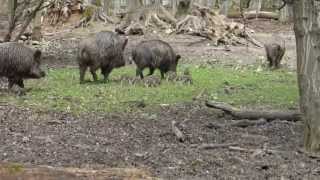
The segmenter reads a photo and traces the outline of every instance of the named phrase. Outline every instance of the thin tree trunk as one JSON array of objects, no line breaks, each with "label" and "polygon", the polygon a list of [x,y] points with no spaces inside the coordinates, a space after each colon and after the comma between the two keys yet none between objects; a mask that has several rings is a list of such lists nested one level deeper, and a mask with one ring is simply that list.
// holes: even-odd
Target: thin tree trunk
[{"label": "thin tree trunk", "polygon": [[41,30],[41,16],[38,12],[35,16],[34,21],[33,19],[33,23],[32,38],[31,36],[32,40],[38,41],[41,41],[42,37]]},{"label": "thin tree trunk", "polygon": [[112,0],[104,0],[104,11],[105,11],[107,16],[112,16],[113,15],[112,10]]},{"label": "thin tree trunk", "polygon": [[4,39],[4,42],[7,42],[11,40],[11,37],[15,27],[16,22],[15,17],[15,13],[17,6],[17,0],[10,0],[8,1],[9,17],[9,26],[8,31]]},{"label": "thin tree trunk", "polygon": [[280,16],[279,20],[282,22],[291,22],[293,17],[293,8],[291,4],[288,4],[280,10]]},{"label": "thin tree trunk", "polygon": [[[261,8],[261,6],[262,0],[252,0],[250,1],[250,5],[249,9],[252,10],[256,11],[256,15],[257,14],[260,12]],[[257,16],[256,17],[257,19]]]},{"label": "thin tree trunk", "polygon": [[320,24],[319,20],[320,16],[319,12],[320,8],[320,3],[315,0],[295,0],[293,4],[294,12],[294,29],[296,37],[297,61],[297,70],[299,87],[300,97],[300,107],[305,122],[304,135],[304,146],[307,151],[320,153],[320,80],[320,44],[319,46],[320,38]]},{"label": "thin tree trunk", "polygon": [[0,0],[1,5],[0,8],[0,14],[4,15],[8,13],[7,2],[8,4],[7,0]]},{"label": "thin tree trunk", "polygon": [[229,7],[230,1],[228,0],[222,0],[222,5],[220,10],[220,14],[227,16],[228,14]]},{"label": "thin tree trunk", "polygon": [[173,16],[175,16],[177,12],[177,7],[178,3],[177,0],[171,0],[172,12]]}]

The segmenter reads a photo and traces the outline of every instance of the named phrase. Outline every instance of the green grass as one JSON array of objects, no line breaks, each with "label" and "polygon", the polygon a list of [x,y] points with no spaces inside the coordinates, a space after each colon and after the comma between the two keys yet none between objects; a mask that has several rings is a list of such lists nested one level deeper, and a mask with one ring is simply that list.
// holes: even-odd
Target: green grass
[{"label": "green grass", "polygon": [[[4,100],[17,105],[32,107],[45,110],[54,110],[71,112],[77,114],[83,112],[126,112],[135,109],[130,102],[142,100],[147,104],[147,108],[155,108],[162,104],[171,104],[183,102],[191,102],[193,98],[202,93],[208,99],[230,103],[239,106],[270,106],[276,108],[288,108],[296,106],[298,97],[298,93],[295,73],[284,71],[286,70],[274,71],[267,71],[257,72],[253,69],[249,69],[235,70],[231,68],[222,67],[210,68],[198,68],[190,66],[191,73],[194,81],[192,85],[185,85],[177,83],[163,81],[159,87],[148,88],[141,85],[130,85],[114,81],[124,75],[135,76],[135,69],[132,67],[126,67],[113,71],[110,76],[112,82],[106,83],[94,83],[78,84],[78,69],[61,69],[49,70],[45,79],[27,81],[26,86],[31,88],[27,95],[22,97],[18,97],[8,94],[3,96]],[[87,79],[92,77],[87,72]],[[182,67],[179,72],[183,71]]]}]

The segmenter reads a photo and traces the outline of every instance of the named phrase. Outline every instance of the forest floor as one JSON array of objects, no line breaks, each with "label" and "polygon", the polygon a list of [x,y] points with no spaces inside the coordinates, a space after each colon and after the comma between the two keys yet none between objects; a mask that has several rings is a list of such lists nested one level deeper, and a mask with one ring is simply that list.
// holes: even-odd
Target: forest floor
[{"label": "forest floor", "polygon": [[[5,81],[0,81],[1,92],[0,109],[0,161],[12,163],[18,163],[34,165],[48,165],[56,167],[74,167],[98,169],[114,167],[124,168],[131,167],[139,168],[151,172],[153,176],[165,179],[299,179],[317,180],[320,175],[320,159],[301,152],[301,148],[303,144],[303,123],[277,120],[258,125],[245,128],[231,126],[233,118],[220,111],[206,107],[202,100],[191,100],[191,96],[181,93],[190,100],[183,101],[176,98],[177,102],[168,103],[159,99],[156,105],[151,108],[134,108],[129,111],[112,111],[106,107],[106,112],[101,111],[97,105],[94,109],[87,108],[82,112],[75,112],[68,108],[62,109],[51,107],[50,103],[55,102],[63,108],[66,101],[73,101],[71,97],[76,96],[85,103],[86,95],[93,102],[109,101],[114,99],[105,95],[102,99],[93,94],[114,91],[103,87],[109,84],[79,86],[75,84],[74,94],[62,88],[73,86],[77,79],[73,69],[76,65],[74,57],[75,48],[77,41],[99,30],[96,26],[86,29],[79,29],[69,33],[56,34],[52,36],[45,36],[47,54],[45,66],[52,72],[46,80],[32,81],[28,85],[36,86],[24,97],[13,97],[4,92]],[[201,88],[205,83],[201,84],[201,77],[207,78],[213,74],[200,72],[202,67],[223,66],[233,66],[237,76],[251,79],[251,81],[242,80],[238,82],[246,82],[244,90],[256,87],[252,91],[253,96],[243,95],[249,99],[259,99],[262,86],[251,86],[254,82],[273,87],[275,82],[290,87],[294,86],[295,54],[295,44],[294,35],[290,25],[284,25],[271,21],[249,21],[249,26],[256,31],[255,37],[262,42],[279,42],[278,35],[286,40],[287,51],[284,62],[284,70],[278,71],[273,76],[271,71],[263,69],[262,75],[253,73],[258,70],[264,57],[264,49],[251,46],[242,46],[230,47],[231,51],[215,50],[217,47],[210,46],[206,43],[194,43],[203,39],[184,35],[166,35],[154,33],[144,36],[130,36],[127,56],[134,45],[144,39],[160,38],[166,40],[183,56],[181,65],[194,67],[195,85],[191,85],[188,92],[193,92],[192,96],[199,95],[198,84]],[[287,106],[278,104],[282,102],[290,103],[292,99],[275,101],[266,106],[257,107],[257,103],[250,104],[247,108],[260,109],[280,108],[285,109],[297,109],[297,87],[287,90],[295,102]],[[179,122],[179,127],[186,136],[186,141],[180,142],[174,135],[171,126],[172,121]],[[212,68],[212,72],[217,72],[213,78],[221,79],[227,75],[232,83],[232,68],[220,73],[219,68]],[[198,147],[204,144],[225,144],[231,143],[230,147],[224,147],[213,149],[203,149]],[[269,89],[275,98],[284,96],[286,92],[278,93],[281,89],[273,91]],[[51,82],[57,84],[60,94],[55,94],[55,88],[50,86]],[[60,88],[59,83],[66,81],[65,77],[72,77],[69,84],[63,84]],[[110,84],[121,92],[123,87],[116,86],[116,81]],[[82,95],[75,89],[80,89],[90,91]],[[171,85],[165,85],[164,89],[177,88],[181,88]],[[208,81],[208,83],[218,83],[226,85],[224,81]],[[66,72],[66,76],[61,77],[57,76],[61,71]],[[245,100],[235,103],[239,107]],[[270,99],[272,95],[268,98],[262,99],[262,103]],[[223,90],[224,86],[217,86],[218,90]],[[39,109],[39,104],[48,107]],[[217,89],[207,87],[211,92]],[[264,74],[270,79],[262,79]],[[96,86],[98,90],[95,89],[87,86]],[[164,98],[172,99],[172,95]],[[248,70],[244,67],[253,66]],[[148,96],[147,90],[142,91]],[[120,102],[114,106],[121,106]],[[243,90],[236,93],[242,94]]]}]

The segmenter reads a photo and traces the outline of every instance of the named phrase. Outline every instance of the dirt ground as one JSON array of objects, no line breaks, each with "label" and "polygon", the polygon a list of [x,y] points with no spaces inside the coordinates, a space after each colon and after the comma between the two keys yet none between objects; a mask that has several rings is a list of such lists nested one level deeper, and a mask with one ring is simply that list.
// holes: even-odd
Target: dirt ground
[{"label": "dirt ground", "polygon": [[[303,127],[301,122],[274,121],[262,125],[246,128],[240,128],[228,126],[220,128],[214,126],[214,124],[226,124],[230,123],[231,118],[223,115],[220,111],[209,109],[198,103],[182,104],[169,107],[163,107],[154,112],[125,114],[87,114],[77,117],[65,113],[51,112],[40,112],[24,108],[19,108],[8,105],[0,105],[0,160],[6,162],[16,162],[37,165],[42,165],[95,168],[96,169],[108,167],[136,167],[149,170],[156,176],[166,179],[306,179],[318,179],[320,175],[320,159],[312,159],[298,151],[302,144],[302,133]],[[273,151],[268,153],[233,151],[227,148],[219,148],[212,150],[200,149],[196,147],[204,143],[235,143],[234,146],[251,149],[267,149]],[[179,126],[187,136],[187,140],[183,143],[178,141],[170,129],[172,120],[179,122]]]},{"label": "dirt ground", "polygon": [[[0,102],[0,161],[7,162],[15,162],[36,165],[44,165],[70,167],[82,167],[98,169],[108,167],[135,167],[148,170],[155,176],[165,179],[295,179],[317,180],[320,176],[320,159],[312,158],[301,152],[303,136],[303,122],[273,121],[257,126],[243,128],[227,126],[232,122],[232,118],[217,110],[210,109],[200,102],[196,102],[189,104],[179,104],[161,107],[151,112],[141,111],[128,114],[85,114],[78,116],[62,112],[44,112],[23,107],[12,106],[6,102]],[[258,64],[264,55],[264,49],[255,47],[251,45],[245,46],[230,47],[231,51],[215,50],[217,47],[210,46],[206,43],[193,43],[202,40],[201,38],[183,35],[154,35],[140,36],[129,36],[129,48],[126,52],[127,56],[134,45],[144,39],[152,39],[157,37],[168,41],[183,57],[182,63],[208,63],[212,61],[227,64]],[[94,31],[89,31],[85,33],[81,30],[77,30],[62,36],[57,35],[44,37],[48,43],[46,48],[47,52],[46,62],[48,66],[58,68],[75,65],[74,54],[77,41]],[[279,37],[286,40],[287,51],[285,58],[284,65],[291,69],[295,69],[295,41],[293,32],[290,25],[284,25],[270,21],[249,21],[249,27],[255,30],[255,37],[262,42],[279,42]],[[229,149],[228,147],[209,150],[198,148],[199,145],[208,143],[221,144],[233,142],[233,146],[253,150],[248,152]],[[172,132],[171,121],[177,121],[180,128],[187,137],[186,142],[179,142]],[[218,124],[225,124],[226,126],[220,127],[214,126]]]}]

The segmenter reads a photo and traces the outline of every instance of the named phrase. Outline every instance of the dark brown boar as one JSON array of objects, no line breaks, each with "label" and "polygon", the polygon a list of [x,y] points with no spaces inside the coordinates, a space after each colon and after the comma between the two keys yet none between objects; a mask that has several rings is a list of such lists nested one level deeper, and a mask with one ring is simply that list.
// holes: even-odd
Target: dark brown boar
[{"label": "dark brown boar", "polygon": [[274,68],[276,69],[280,68],[280,64],[282,59],[284,55],[286,50],[285,47],[275,43],[271,44],[266,44],[265,47],[267,59],[268,63],[269,61],[269,66],[270,68]]},{"label": "dark brown boar", "polygon": [[159,69],[161,73],[161,78],[163,79],[164,78],[164,74],[170,71],[176,72],[178,61],[181,57],[180,55],[176,55],[176,54],[171,46],[167,43],[163,41],[159,40],[151,40],[147,41],[144,41],[137,45],[137,47],[133,49],[132,54],[133,61],[134,61],[137,67],[136,74],[136,75],[141,77],[142,80],[144,78],[143,74],[143,70],[148,67],[150,71],[148,75],[152,75],[154,73],[155,69]]},{"label": "dark brown boar", "polygon": [[20,88],[24,88],[24,84],[23,80],[31,78],[32,79],[37,79],[41,78],[45,76],[45,72],[40,68],[41,54],[41,50],[33,50],[19,43],[12,42],[0,43],[0,77],[4,77],[8,78],[9,85],[8,86],[10,90],[14,85],[18,85]]},{"label": "dark brown boar", "polygon": [[117,34],[113,32],[107,31],[103,31],[98,33],[93,37],[91,37],[80,42],[78,50],[78,56],[77,58],[79,66],[80,72],[80,83],[84,82],[85,73],[88,67],[90,68],[90,71],[93,77],[94,81],[97,81],[98,79],[96,71],[100,68],[105,81],[107,81],[109,75],[113,69],[121,67],[125,65],[125,61],[123,53],[128,41],[125,37],[121,37]]}]

